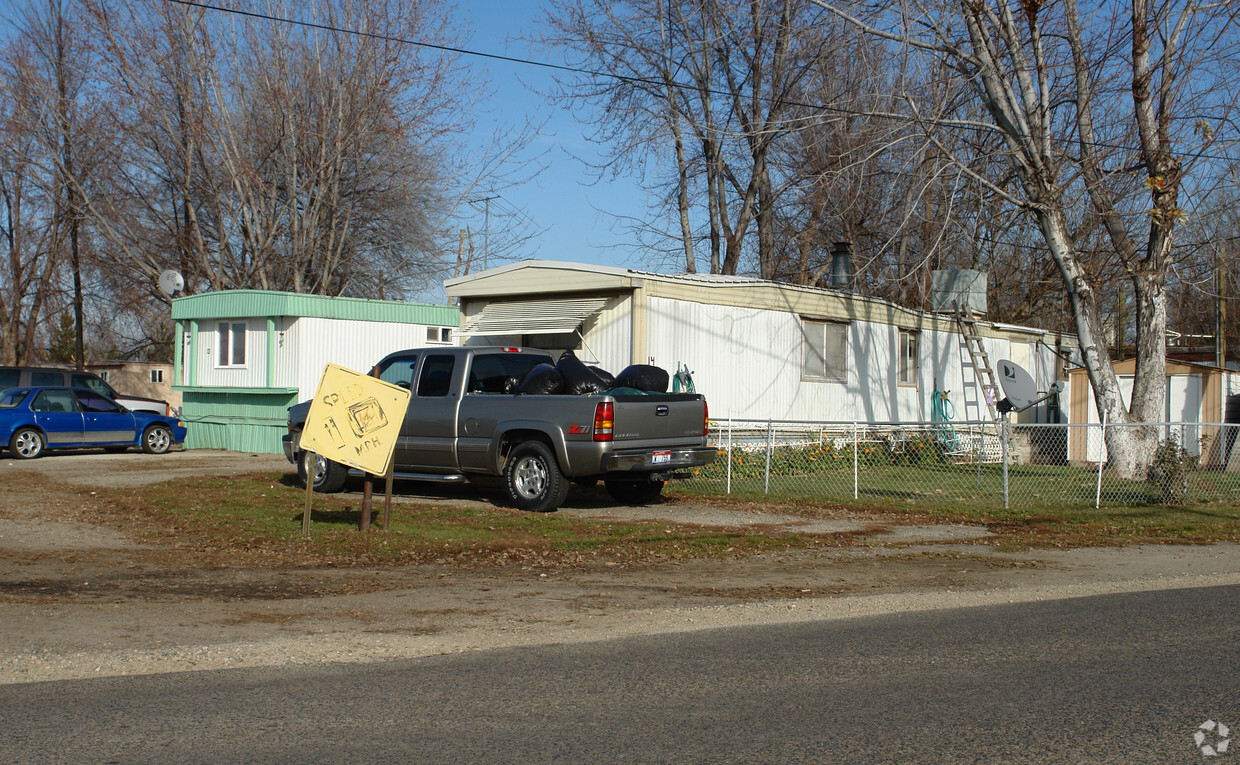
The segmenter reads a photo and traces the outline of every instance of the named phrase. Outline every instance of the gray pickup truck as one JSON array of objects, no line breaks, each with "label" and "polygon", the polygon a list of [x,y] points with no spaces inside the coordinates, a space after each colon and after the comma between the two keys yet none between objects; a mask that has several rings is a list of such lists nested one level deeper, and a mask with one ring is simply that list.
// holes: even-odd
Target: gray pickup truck
[{"label": "gray pickup truck", "polygon": [[[686,469],[711,463],[717,450],[706,445],[707,405],[701,394],[528,395],[503,393],[510,380],[523,378],[535,365],[555,362],[545,350],[510,347],[443,347],[400,351],[383,358],[371,372],[383,380],[410,389],[412,395],[395,449],[394,472],[397,477],[446,482],[465,481],[471,476],[500,476],[513,505],[526,511],[553,512],[564,502],[571,482],[589,484],[602,480],[612,497],[623,504],[641,504],[656,500],[667,479],[687,477]],[[284,448],[287,458],[296,465],[302,486],[311,473],[316,491],[341,491],[349,474],[347,467],[315,455],[313,467],[299,443],[310,402],[291,406]]]}]

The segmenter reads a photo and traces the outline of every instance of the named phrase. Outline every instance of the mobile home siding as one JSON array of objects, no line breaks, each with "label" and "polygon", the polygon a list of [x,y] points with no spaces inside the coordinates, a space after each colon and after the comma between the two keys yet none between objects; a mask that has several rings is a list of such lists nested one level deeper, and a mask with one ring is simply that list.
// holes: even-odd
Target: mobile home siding
[{"label": "mobile home siding", "polygon": [[[953,317],[903,308],[885,300],[851,293],[728,276],[688,274],[664,275],[602,266],[544,261],[528,261],[445,282],[448,294],[460,298],[471,315],[492,301],[614,294],[621,289],[629,295],[585,322],[583,353],[592,353],[601,365],[614,372],[630,363],[653,363],[673,373],[681,363],[693,371],[696,388],[708,397],[713,418],[832,420],[868,422],[922,422],[930,419],[933,392],[947,391],[957,419],[989,420],[985,391],[981,390]],[[1040,339],[1071,345],[1071,340],[1034,329],[984,321],[975,326],[993,365],[1007,357],[1029,370],[1041,392],[1049,390],[1056,367],[1053,353]],[[847,323],[847,377],[843,382],[803,378],[803,324],[806,319]],[[917,333],[917,384],[899,384],[900,332]],[[472,337],[468,343],[517,342],[519,338]],[[1044,421],[1047,415],[1034,412],[1019,415],[1019,422]]]}]

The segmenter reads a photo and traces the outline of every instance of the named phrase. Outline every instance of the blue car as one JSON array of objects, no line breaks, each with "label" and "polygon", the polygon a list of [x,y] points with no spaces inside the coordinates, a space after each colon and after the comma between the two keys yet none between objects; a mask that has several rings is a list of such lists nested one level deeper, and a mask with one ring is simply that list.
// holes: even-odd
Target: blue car
[{"label": "blue car", "polygon": [[11,455],[18,459],[30,459],[40,456],[45,449],[103,447],[110,451],[123,451],[130,446],[140,446],[145,453],[160,454],[168,452],[174,444],[183,443],[186,433],[183,423],[174,417],[151,413],[130,411],[111,399],[93,390],[64,387],[19,387],[0,391],[0,444],[7,443]]}]

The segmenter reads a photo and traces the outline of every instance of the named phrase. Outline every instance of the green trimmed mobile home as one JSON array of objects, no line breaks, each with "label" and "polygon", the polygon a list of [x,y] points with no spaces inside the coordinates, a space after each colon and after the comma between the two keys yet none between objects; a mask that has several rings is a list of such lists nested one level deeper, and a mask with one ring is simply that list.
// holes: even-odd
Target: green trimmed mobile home
[{"label": "green trimmed mobile home", "polygon": [[182,393],[182,417],[188,428],[186,447],[279,454],[289,406],[314,395],[325,364],[330,362],[365,373],[382,356],[403,348],[458,344],[454,333],[459,325],[459,309],[449,306],[308,295],[260,290],[231,290],[174,298],[171,312],[179,341],[174,348],[174,390]]}]

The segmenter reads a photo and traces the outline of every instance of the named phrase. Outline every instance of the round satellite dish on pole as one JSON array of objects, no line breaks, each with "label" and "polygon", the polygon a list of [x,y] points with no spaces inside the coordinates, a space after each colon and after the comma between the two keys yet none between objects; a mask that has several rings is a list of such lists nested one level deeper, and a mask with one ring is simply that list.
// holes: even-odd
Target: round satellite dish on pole
[{"label": "round satellite dish on pole", "polygon": [[174,270],[169,269],[162,272],[158,279],[158,285],[160,290],[169,297],[173,297],[184,288],[184,280],[181,274]]},{"label": "round satellite dish on pole", "polygon": [[997,372],[1005,394],[1010,404],[1017,410],[1022,410],[1034,404],[1037,397],[1036,385],[1032,377],[1023,368],[1009,360],[1004,359],[999,361],[997,365]]}]

